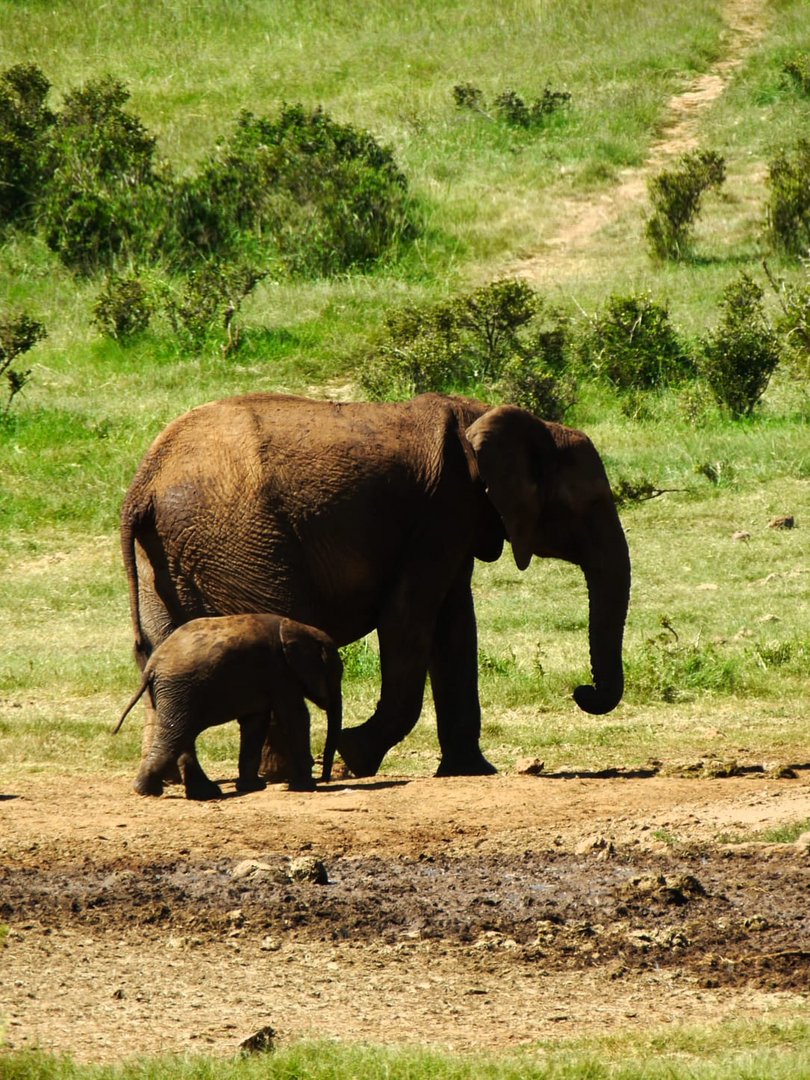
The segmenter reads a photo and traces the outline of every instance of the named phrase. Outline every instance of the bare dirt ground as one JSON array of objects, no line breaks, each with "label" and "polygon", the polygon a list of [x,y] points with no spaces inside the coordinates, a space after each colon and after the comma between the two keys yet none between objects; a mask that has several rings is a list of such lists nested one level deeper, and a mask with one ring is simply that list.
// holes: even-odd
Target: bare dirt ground
[{"label": "bare dirt ground", "polygon": [[[161,799],[140,799],[130,791],[130,779],[31,774],[0,779],[0,922],[10,928],[0,952],[0,1034],[11,1049],[36,1046],[86,1060],[113,1061],[153,1053],[234,1053],[242,1039],[269,1024],[283,1041],[304,1037],[501,1050],[546,1039],[734,1019],[788,1016],[805,1007],[810,968],[810,857],[807,844],[724,843],[723,834],[749,833],[810,818],[810,766],[780,780],[762,770],[725,778],[663,776],[661,769],[601,776],[512,775],[478,779],[386,778],[334,783],[311,795],[276,788],[238,798],[226,779],[227,798],[215,803],[189,803],[174,789]],[[556,279],[582,264],[595,233],[643,196],[647,174],[694,144],[698,116],[720,93],[763,27],[762,5],[754,0],[728,0],[728,49],[720,64],[671,102],[670,120],[649,161],[596,203],[562,205],[557,232],[541,254],[511,269],[535,279]],[[309,881],[307,860],[322,862],[328,881]]]},{"label": "bare dirt ground", "polygon": [[[283,1041],[306,1037],[503,1050],[542,1039],[744,1017],[789,1016],[804,1005],[810,970],[810,858],[806,844],[723,843],[724,836],[810,819],[810,768],[778,780],[762,772],[720,779],[668,777],[654,771],[603,776],[507,775],[481,779],[383,778],[334,782],[309,795],[276,788],[240,797],[225,777],[226,798],[216,803],[190,803],[173,787],[162,799],[142,799],[130,791],[130,778],[23,776],[0,792],[0,921],[11,927],[0,960],[0,1009],[9,1048],[37,1046],[97,1062],[165,1052],[234,1053],[241,1040],[269,1024]],[[310,881],[306,873],[319,860],[329,881]]]}]

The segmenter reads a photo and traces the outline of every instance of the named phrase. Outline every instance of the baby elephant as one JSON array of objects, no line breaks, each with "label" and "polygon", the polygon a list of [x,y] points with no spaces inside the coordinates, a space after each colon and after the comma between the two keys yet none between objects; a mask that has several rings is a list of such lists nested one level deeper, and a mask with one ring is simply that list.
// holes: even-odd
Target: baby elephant
[{"label": "baby elephant", "polygon": [[317,629],[273,614],[244,614],[197,619],[181,626],[152,653],[144,669],[141,686],[121,716],[115,731],[148,687],[157,718],[153,742],[142,763],[133,787],[141,795],[161,795],[165,771],[179,764],[188,799],[210,799],[222,796],[221,788],[207,777],[195,757],[195,739],[204,729],[237,718],[240,725],[239,773],[236,787],[241,791],[261,790],[265,785],[258,775],[262,748],[271,713],[290,763],[291,790],[314,790],[307,698],[327,713],[327,732],[323,760],[322,780],[329,780],[342,722],[341,659],[333,640]]}]

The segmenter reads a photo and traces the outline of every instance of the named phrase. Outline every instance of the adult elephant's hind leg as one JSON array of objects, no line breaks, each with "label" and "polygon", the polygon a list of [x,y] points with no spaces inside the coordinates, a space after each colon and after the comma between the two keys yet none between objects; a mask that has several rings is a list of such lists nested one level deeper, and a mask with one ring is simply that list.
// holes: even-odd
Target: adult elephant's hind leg
[{"label": "adult elephant's hind leg", "polygon": [[478,689],[477,633],[471,586],[472,564],[447,595],[439,611],[430,659],[429,670],[437,720],[438,735],[442,756],[436,776],[493,774],[497,771],[483,755],[480,749],[481,716]]},{"label": "adult elephant's hind leg", "polygon": [[[138,601],[142,640],[142,647],[135,647],[135,658],[141,672],[150,655],[158,645],[169,637],[175,628],[168,610],[159,597],[156,589],[154,568],[140,544],[136,542],[135,549],[138,578]],[[149,770],[148,763],[158,727],[157,715],[148,693],[143,696],[144,708],[144,722],[141,747],[141,771],[145,777]],[[163,781],[174,785],[183,782],[177,760],[173,758],[165,766],[160,776],[160,790],[147,792],[151,794],[160,794]],[[153,789],[156,784],[152,782]]]}]

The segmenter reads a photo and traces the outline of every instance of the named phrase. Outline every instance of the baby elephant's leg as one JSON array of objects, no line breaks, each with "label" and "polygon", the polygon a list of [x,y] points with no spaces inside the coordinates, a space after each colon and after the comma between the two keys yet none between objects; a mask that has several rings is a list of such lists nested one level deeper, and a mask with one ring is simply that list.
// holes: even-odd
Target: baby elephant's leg
[{"label": "baby elephant's leg", "polygon": [[238,718],[240,734],[239,771],[236,787],[239,792],[261,791],[267,787],[266,781],[258,776],[264,739],[268,728],[268,715],[264,713],[256,713]]},{"label": "baby elephant's leg", "polygon": [[305,702],[302,697],[286,699],[284,710],[279,709],[283,714],[283,721],[287,726],[287,735],[289,751],[289,791],[315,791],[316,783],[312,776],[313,760],[310,747],[310,716]]}]

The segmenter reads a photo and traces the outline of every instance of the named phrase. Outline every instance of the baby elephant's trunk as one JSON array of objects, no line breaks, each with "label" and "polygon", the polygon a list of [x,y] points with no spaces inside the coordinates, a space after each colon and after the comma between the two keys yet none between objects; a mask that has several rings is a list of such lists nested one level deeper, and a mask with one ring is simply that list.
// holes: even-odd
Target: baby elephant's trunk
[{"label": "baby elephant's trunk", "polygon": [[327,731],[323,756],[323,764],[321,780],[327,782],[331,780],[331,773],[335,754],[342,727],[342,705],[339,701],[327,708]]}]

